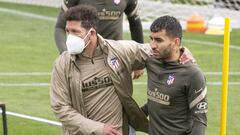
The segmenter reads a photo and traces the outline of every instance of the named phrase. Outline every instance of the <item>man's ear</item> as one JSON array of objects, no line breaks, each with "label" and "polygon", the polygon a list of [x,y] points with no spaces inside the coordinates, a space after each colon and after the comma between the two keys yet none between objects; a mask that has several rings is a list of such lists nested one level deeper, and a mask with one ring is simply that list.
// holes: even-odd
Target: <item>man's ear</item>
[{"label": "man's ear", "polygon": [[96,35],[96,30],[92,28],[90,29],[89,30],[89,34],[90,40],[92,37],[92,35]]},{"label": "man's ear", "polygon": [[90,33],[91,31],[91,35],[96,35],[97,34],[96,29],[92,28],[91,29]]},{"label": "man's ear", "polygon": [[179,50],[180,46],[181,43],[180,38],[175,38],[173,42],[174,42],[174,48],[175,50]]},{"label": "man's ear", "polygon": [[175,38],[175,40],[174,41],[177,46],[178,46],[179,48],[181,43],[180,38]]}]

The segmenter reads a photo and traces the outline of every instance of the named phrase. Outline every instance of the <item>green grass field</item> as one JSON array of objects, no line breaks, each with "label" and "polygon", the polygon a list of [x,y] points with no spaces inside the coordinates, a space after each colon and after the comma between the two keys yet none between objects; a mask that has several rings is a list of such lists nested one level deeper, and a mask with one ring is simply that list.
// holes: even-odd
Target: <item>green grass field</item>
[{"label": "green grass field", "polygon": [[[0,73],[7,73],[18,72],[22,73],[35,72],[51,72],[53,63],[58,54],[54,41],[53,34],[55,22],[51,21],[33,18],[0,11],[0,34]],[[25,75],[8,75],[0,74],[0,101],[6,103],[7,107],[7,111],[43,118],[56,121],[55,117],[51,111],[49,103],[49,86],[6,86],[6,84],[47,83],[49,83],[50,75],[29,76]],[[223,40],[223,36],[211,36],[202,34],[184,33],[184,39],[183,44],[190,49],[197,61],[197,62],[205,73],[210,72],[221,72],[222,68],[222,47],[207,45],[201,42],[210,42],[222,44]],[[34,121],[16,117],[8,116],[8,125],[9,135],[59,135],[61,131],[60,126],[51,125]],[[240,79],[239,75],[232,75],[228,78],[230,82],[238,82],[238,85],[229,85],[228,102],[227,129],[227,135],[240,135],[240,129],[239,123],[240,115],[240,95],[239,86]],[[207,135],[218,135],[220,131],[221,88],[221,85],[208,85],[208,101],[209,103]],[[0,2],[0,8],[5,8],[52,17],[56,17],[59,9],[45,7],[31,6],[4,3]],[[231,31],[231,43],[239,48],[234,49],[230,49],[230,72],[240,72],[240,62],[238,62],[240,57],[240,39],[239,41],[240,32],[239,28]],[[134,97],[139,104],[142,105],[146,102],[146,84],[141,85],[134,85]],[[221,82],[221,75],[206,75],[208,82]],[[146,75],[135,81],[136,82],[146,82]],[[145,31],[146,35],[145,42],[149,41],[148,36],[149,31]],[[129,34],[125,33],[124,38],[129,40]],[[188,40],[195,40],[200,41],[200,43],[195,43]],[[0,126],[0,135],[3,132]],[[142,133],[138,133],[138,135],[143,135]]]}]

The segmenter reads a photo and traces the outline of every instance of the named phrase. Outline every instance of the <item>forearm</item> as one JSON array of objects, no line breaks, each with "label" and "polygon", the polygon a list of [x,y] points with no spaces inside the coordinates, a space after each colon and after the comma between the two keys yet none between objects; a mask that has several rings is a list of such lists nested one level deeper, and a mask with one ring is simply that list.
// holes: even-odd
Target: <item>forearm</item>
[{"label": "forearm", "polygon": [[190,84],[189,83],[188,98],[189,106],[191,113],[191,117],[193,121],[192,129],[190,135],[204,135],[205,133],[205,129],[207,125],[207,113],[208,109],[207,96],[207,91],[206,82],[205,78],[203,74],[199,69],[198,71],[196,71],[189,76]]},{"label": "forearm", "polygon": [[67,130],[70,130],[73,134],[77,134],[92,135],[90,134],[102,135],[103,133],[104,123],[99,122],[91,120],[83,116],[78,112],[70,106],[54,106],[53,109],[55,114],[59,120]]},{"label": "forearm", "polygon": [[66,37],[65,30],[64,30],[60,28],[55,28],[55,42],[57,47],[60,54],[67,50],[66,43]]},{"label": "forearm", "polygon": [[141,21],[139,17],[133,17],[135,16],[131,17],[128,18],[129,22],[129,23],[131,34],[132,39],[139,43],[143,43],[144,41],[143,37],[143,33]]},{"label": "forearm", "polygon": [[204,135],[205,133],[206,125],[201,122],[198,121],[194,121],[191,133],[188,135]]},{"label": "forearm", "polygon": [[65,56],[64,54],[59,56],[55,63],[55,65],[53,69],[50,86],[50,101],[51,107],[56,116],[62,123],[64,127],[65,128],[70,131],[74,134],[81,134],[88,135],[92,134],[101,135],[103,131],[104,123],[98,122],[87,118],[83,115],[77,109],[73,107],[73,103],[71,98],[69,82],[67,79],[66,74],[66,68],[65,66],[69,64],[64,57]]},{"label": "forearm", "polygon": [[57,22],[55,28],[55,32],[54,34],[55,38],[55,42],[60,54],[65,51],[67,50],[66,43],[66,34],[65,30],[66,20],[62,17],[63,11],[61,11],[58,17]]}]

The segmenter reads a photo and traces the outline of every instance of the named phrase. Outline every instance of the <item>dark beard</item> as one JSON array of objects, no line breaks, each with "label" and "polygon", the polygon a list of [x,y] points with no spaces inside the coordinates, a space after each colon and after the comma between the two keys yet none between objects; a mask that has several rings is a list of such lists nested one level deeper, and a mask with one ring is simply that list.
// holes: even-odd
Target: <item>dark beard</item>
[{"label": "dark beard", "polygon": [[172,51],[171,46],[168,46],[164,51],[163,50],[161,54],[160,52],[160,59],[165,60],[170,58],[172,53]]}]

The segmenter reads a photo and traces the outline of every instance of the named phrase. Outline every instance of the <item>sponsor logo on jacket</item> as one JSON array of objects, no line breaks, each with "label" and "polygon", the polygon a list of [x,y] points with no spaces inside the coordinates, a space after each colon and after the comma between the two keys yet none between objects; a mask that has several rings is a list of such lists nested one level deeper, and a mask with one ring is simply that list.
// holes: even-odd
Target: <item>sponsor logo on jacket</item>
[{"label": "sponsor logo on jacket", "polygon": [[109,11],[105,9],[103,9],[103,10],[98,12],[97,15],[98,13],[98,18],[101,20],[118,20],[116,19],[120,18],[121,14],[121,11]]},{"label": "sponsor logo on jacket", "polygon": [[112,79],[108,76],[106,77],[98,78],[96,77],[94,78],[90,81],[83,81],[82,84],[82,88],[83,86],[82,90],[84,91],[96,89],[107,87],[113,85]]},{"label": "sponsor logo on jacket", "polygon": [[202,102],[198,103],[196,107],[197,107],[197,111],[196,109],[195,113],[207,113],[208,109],[207,111],[208,107],[207,102]]},{"label": "sponsor logo on jacket", "polygon": [[153,90],[148,89],[147,93],[149,101],[150,100],[164,105],[170,105],[170,101],[168,100],[170,100],[170,96],[166,94],[159,92],[157,88],[156,88]]}]

